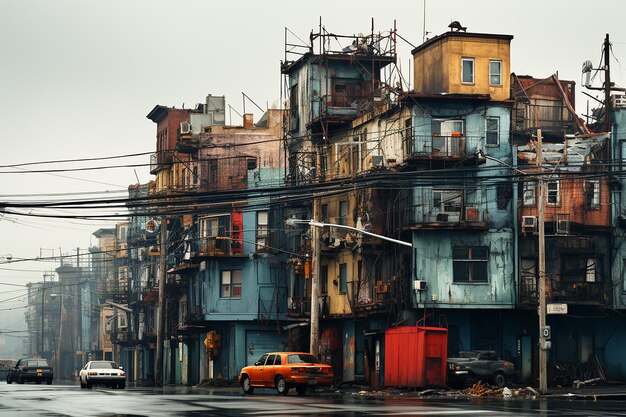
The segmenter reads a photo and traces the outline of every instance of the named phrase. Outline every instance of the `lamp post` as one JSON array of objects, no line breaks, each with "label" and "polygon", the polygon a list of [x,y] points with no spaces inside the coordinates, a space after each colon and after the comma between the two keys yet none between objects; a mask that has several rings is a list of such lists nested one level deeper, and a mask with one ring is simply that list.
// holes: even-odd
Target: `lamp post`
[{"label": "lamp post", "polygon": [[305,220],[301,219],[289,218],[285,221],[285,225],[292,226],[299,224],[306,224],[310,226],[311,230],[311,242],[313,255],[312,259],[311,284],[310,343],[310,353],[317,357],[318,353],[319,325],[319,302],[318,298],[319,284],[319,263],[320,253],[317,229],[325,227],[333,227],[353,231],[361,234],[378,238],[408,247],[413,247],[412,243],[410,243],[345,225],[321,222],[311,219]]}]

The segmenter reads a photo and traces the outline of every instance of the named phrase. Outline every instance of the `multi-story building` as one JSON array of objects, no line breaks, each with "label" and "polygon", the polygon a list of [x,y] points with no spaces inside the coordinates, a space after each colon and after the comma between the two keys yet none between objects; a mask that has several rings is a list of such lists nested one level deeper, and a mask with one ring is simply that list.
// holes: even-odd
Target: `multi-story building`
[{"label": "multi-story building", "polygon": [[[170,169],[172,181],[167,188],[169,209],[160,211],[168,217],[168,256],[171,260],[166,279],[167,313],[166,332],[171,342],[165,348],[166,380],[183,384],[196,383],[205,378],[235,378],[240,368],[254,361],[264,349],[282,350],[281,324],[284,319],[285,278],[277,260],[273,237],[277,216],[272,204],[271,192],[282,187],[285,169],[282,135],[283,111],[270,109],[259,123],[254,125],[251,114],[244,114],[243,126],[227,126],[224,117],[225,97],[208,96],[206,101],[182,117],[180,113],[159,105],[148,116],[160,127],[167,126],[174,135],[171,149],[177,156]],[[207,351],[204,342],[210,330],[218,335],[220,343]],[[174,130],[172,120],[179,124]]]}]

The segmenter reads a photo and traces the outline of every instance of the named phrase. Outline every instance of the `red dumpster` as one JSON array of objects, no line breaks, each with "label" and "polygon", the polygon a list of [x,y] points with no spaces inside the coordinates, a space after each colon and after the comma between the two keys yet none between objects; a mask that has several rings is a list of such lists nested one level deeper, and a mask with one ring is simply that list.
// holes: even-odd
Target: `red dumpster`
[{"label": "red dumpster", "polygon": [[446,387],[447,339],[447,328],[419,326],[403,326],[385,330],[384,382],[386,386],[413,387]]}]

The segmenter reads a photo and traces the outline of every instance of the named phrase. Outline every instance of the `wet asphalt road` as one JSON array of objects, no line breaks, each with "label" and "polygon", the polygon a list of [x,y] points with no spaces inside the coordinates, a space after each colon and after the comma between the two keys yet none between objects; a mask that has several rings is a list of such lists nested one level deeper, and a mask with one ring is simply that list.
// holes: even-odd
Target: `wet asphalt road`
[{"label": "wet asphalt road", "polygon": [[414,398],[374,398],[361,396],[357,394],[337,395],[331,393],[313,394],[301,398],[293,393],[285,397],[279,396],[273,391],[259,391],[249,397],[234,389],[161,389],[129,388],[125,390],[102,389],[82,390],[76,385],[24,385],[0,383],[0,416],[203,416],[411,416],[571,416],[626,416],[626,402],[611,401],[551,400],[454,400],[450,398],[426,399]]}]

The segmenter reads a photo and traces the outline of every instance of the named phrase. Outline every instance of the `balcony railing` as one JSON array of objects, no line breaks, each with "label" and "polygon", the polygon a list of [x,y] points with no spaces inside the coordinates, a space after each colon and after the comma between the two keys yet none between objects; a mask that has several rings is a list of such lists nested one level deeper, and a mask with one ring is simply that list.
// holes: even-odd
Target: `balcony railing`
[{"label": "balcony railing", "polygon": [[233,238],[229,236],[211,236],[209,237],[200,238],[197,243],[198,247],[198,252],[200,256],[215,256],[238,255],[242,254],[242,242],[240,238]]},{"label": "balcony railing", "polygon": [[150,173],[153,174],[161,169],[164,165],[168,165],[172,164],[173,160],[173,151],[159,151],[161,152],[154,153],[150,155]]},{"label": "balcony railing", "polygon": [[288,297],[287,314],[293,316],[297,316],[306,315],[310,314],[311,302],[310,298],[306,297]]},{"label": "balcony railing", "polygon": [[[589,282],[585,281],[567,282],[562,282],[559,280],[548,280],[547,284],[546,297],[547,302],[597,305],[608,305],[610,298],[609,292],[611,288],[610,283],[604,282]],[[519,303],[523,305],[537,305],[538,301],[537,281],[537,277],[522,277],[519,287]]]},{"label": "balcony railing", "polygon": [[453,205],[453,207],[446,207],[446,204],[438,205],[432,205],[426,204],[415,207],[408,211],[408,216],[405,217],[406,226],[429,227],[434,227],[439,228],[448,226],[457,228],[461,227],[474,228],[483,228],[488,226],[489,222],[487,211],[483,205],[475,204],[467,204]]},{"label": "balcony railing", "polygon": [[405,141],[405,149],[407,157],[415,159],[427,158],[458,159],[473,155],[480,149],[484,149],[484,138],[476,136],[463,136],[421,135],[416,136],[409,136]]}]

